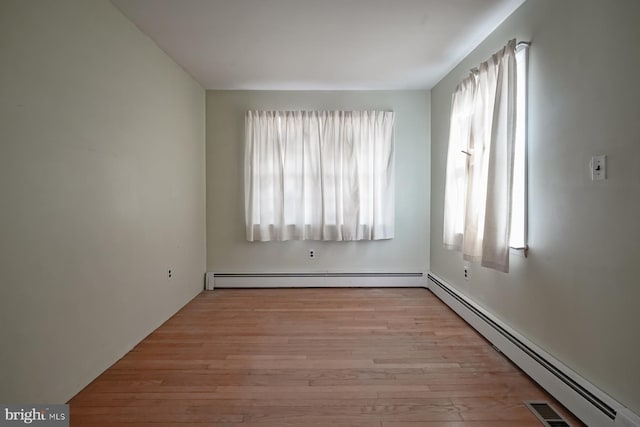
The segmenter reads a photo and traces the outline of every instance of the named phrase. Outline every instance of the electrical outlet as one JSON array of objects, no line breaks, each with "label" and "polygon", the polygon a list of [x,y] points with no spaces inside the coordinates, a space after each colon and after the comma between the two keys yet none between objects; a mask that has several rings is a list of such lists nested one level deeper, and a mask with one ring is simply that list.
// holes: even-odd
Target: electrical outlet
[{"label": "electrical outlet", "polygon": [[170,267],[170,269],[168,269],[168,279],[172,279],[173,275],[173,271]]},{"label": "electrical outlet", "polygon": [[467,282],[469,280],[470,276],[469,265],[465,264],[463,268],[464,274],[464,278]]},{"label": "electrical outlet", "polygon": [[315,259],[316,255],[316,253],[314,249],[309,249],[308,252],[308,258],[311,259]]}]

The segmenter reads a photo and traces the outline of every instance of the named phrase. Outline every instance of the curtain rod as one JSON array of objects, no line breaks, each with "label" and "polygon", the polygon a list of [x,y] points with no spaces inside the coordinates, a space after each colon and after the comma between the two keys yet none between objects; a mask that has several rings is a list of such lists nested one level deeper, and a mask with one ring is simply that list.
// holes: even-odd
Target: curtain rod
[{"label": "curtain rod", "polygon": [[[521,41],[516,44],[516,50],[517,50],[521,48],[528,48],[531,46],[531,42],[529,41]],[[475,67],[469,70],[473,74],[475,74],[479,72],[479,68]]]}]

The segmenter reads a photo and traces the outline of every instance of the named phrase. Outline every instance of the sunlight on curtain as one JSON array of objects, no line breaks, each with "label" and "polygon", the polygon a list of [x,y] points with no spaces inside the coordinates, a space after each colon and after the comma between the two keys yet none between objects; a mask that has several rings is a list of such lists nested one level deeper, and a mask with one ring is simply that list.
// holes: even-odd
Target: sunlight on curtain
[{"label": "sunlight on curtain", "polygon": [[448,249],[461,251],[465,220],[465,215],[467,179],[467,165],[471,160],[471,156],[469,144],[470,133],[476,87],[476,75],[471,75],[461,82],[454,93],[452,99],[452,109],[450,123],[449,145],[447,161],[447,170],[445,186],[446,192],[444,211],[444,245]]},{"label": "sunlight on curtain", "polygon": [[479,70],[467,78],[457,87],[452,100],[451,124],[445,188],[445,211],[443,237],[445,247],[462,251],[464,260],[479,262],[484,266],[501,271],[508,271],[515,127],[516,101],[516,75],[515,40],[511,40],[507,46],[480,65]]},{"label": "sunlight on curtain", "polygon": [[523,249],[527,248],[527,136],[527,98],[528,47],[526,46],[516,51],[517,76],[516,135],[515,134],[512,204],[510,246],[513,248]]},{"label": "sunlight on curtain", "polygon": [[381,111],[248,111],[245,117],[245,204],[246,236],[248,241],[319,240],[373,240],[394,238],[394,113]]}]

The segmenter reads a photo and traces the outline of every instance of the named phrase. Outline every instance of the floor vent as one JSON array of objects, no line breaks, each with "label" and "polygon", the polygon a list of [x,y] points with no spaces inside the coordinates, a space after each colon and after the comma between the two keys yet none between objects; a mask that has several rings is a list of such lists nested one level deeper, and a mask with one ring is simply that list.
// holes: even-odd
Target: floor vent
[{"label": "floor vent", "polygon": [[537,402],[529,401],[525,403],[528,407],[538,419],[542,422],[544,426],[551,427],[572,427],[549,403],[545,402]]}]

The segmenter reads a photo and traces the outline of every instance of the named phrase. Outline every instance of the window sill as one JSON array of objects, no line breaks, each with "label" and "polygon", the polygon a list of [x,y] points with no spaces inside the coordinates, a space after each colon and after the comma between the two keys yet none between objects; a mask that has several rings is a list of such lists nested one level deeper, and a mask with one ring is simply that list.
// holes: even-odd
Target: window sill
[{"label": "window sill", "polygon": [[528,245],[524,247],[510,247],[510,254],[513,255],[522,257],[527,258],[529,249]]}]

